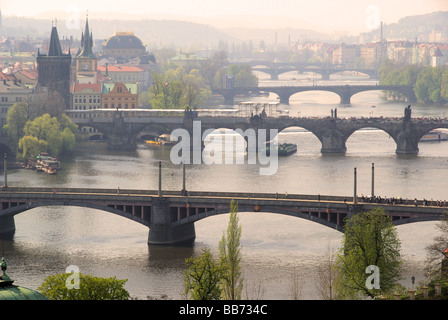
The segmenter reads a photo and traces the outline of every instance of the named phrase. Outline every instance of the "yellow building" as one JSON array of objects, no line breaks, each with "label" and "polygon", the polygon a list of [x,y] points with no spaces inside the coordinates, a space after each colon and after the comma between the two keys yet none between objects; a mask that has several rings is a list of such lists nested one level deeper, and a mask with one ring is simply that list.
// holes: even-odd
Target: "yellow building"
[{"label": "yellow building", "polygon": [[102,86],[102,108],[119,109],[134,109],[138,107],[138,99],[137,84],[126,84],[119,82],[117,82],[113,84],[103,83]]}]

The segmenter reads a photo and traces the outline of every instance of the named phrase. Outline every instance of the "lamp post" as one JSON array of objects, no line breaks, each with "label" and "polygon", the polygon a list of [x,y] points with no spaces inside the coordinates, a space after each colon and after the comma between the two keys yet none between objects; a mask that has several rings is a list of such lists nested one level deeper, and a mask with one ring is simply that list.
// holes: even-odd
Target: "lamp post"
[{"label": "lamp post", "polygon": [[371,196],[373,199],[374,195],[374,163],[372,163],[372,171],[371,186]]},{"label": "lamp post", "polygon": [[7,188],[7,153],[4,153],[4,187]]},{"label": "lamp post", "polygon": [[162,178],[161,169],[162,165],[161,167],[161,161],[159,161],[159,179],[158,192],[158,196],[161,197],[162,195]]},{"label": "lamp post", "polygon": [[183,183],[182,192],[184,196],[186,193],[186,172],[185,163],[183,163]]},{"label": "lamp post", "polygon": [[355,166],[354,171],[354,192],[353,201],[356,206],[357,203],[357,170]]}]

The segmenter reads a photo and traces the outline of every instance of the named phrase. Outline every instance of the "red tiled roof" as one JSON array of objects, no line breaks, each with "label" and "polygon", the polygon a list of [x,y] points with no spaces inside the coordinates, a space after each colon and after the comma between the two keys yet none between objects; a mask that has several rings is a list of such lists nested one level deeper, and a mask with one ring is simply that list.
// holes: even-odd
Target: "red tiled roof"
[{"label": "red tiled roof", "polygon": [[26,77],[33,80],[37,80],[38,78],[38,71],[36,70],[21,70],[17,72],[20,73]]},{"label": "red tiled roof", "polygon": [[[144,71],[140,68],[132,66],[109,66],[111,65],[107,66],[107,70],[110,72],[141,72]],[[97,68],[98,71],[102,72],[106,72],[106,66],[104,66],[98,65]]]},{"label": "red tiled roof", "polygon": [[101,92],[101,83],[88,84],[80,83],[75,83],[73,87],[72,88],[72,92],[77,92],[81,91],[85,89],[92,89],[96,92]]},{"label": "red tiled roof", "polygon": [[0,81],[6,80],[11,81],[13,81],[17,79],[11,74],[6,74],[2,72],[0,72]]}]

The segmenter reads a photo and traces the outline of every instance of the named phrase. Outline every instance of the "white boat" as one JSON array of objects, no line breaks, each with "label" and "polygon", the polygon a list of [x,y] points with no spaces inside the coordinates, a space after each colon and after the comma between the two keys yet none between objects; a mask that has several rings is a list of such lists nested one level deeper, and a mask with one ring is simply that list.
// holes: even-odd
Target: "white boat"
[{"label": "white boat", "polygon": [[420,141],[424,142],[433,141],[447,141],[448,139],[448,134],[444,132],[437,130],[433,130],[423,136]]}]

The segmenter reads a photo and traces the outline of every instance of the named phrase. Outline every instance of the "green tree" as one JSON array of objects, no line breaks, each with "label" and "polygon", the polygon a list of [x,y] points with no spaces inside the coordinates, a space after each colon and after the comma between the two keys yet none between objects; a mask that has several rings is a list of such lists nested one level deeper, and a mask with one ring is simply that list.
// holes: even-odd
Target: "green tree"
[{"label": "green tree", "polygon": [[196,258],[192,257],[185,260],[188,267],[184,274],[184,287],[185,289],[184,294],[194,300],[220,300],[222,292],[221,286],[223,274],[223,268],[219,262],[214,259],[209,249],[204,249],[202,254]]},{"label": "green tree", "polygon": [[24,136],[19,140],[18,151],[21,152],[20,156],[24,159],[29,159],[36,158],[37,155],[42,152],[46,152],[48,149],[48,143],[45,141],[32,136]]},{"label": "green tree", "polygon": [[241,268],[240,264],[242,255],[240,246],[241,230],[241,226],[239,225],[238,210],[238,205],[233,199],[230,204],[230,215],[228,227],[219,244],[220,260],[224,269],[223,286],[223,300],[240,300],[243,286],[243,279],[241,273]]},{"label": "green tree", "polygon": [[442,77],[444,70],[439,67],[426,67],[418,76],[416,83],[414,88],[417,99],[422,102],[427,103],[441,103],[441,97]]},{"label": "green tree", "polygon": [[67,151],[71,151],[74,147],[76,143],[76,138],[72,131],[67,127],[62,131],[62,152]]},{"label": "green tree", "polygon": [[237,87],[254,87],[258,86],[258,79],[253,73],[251,69],[250,65],[245,65],[231,64],[227,69],[227,73],[233,75],[234,77],[234,86]]},{"label": "green tree", "polygon": [[441,82],[441,97],[444,101],[448,101],[448,68],[445,68],[447,69],[443,72]]},{"label": "green tree", "polygon": [[[369,211],[356,214],[346,223],[343,244],[340,251],[337,255],[336,265],[338,269],[337,273],[339,277],[337,284],[339,295],[346,298],[358,298],[361,296],[373,298],[392,289],[396,284],[400,277],[400,268],[402,263],[400,251],[400,243],[396,229],[391,220],[382,209],[376,209]],[[370,273],[367,268],[372,266],[378,267],[379,273],[379,288],[373,285],[368,281]]]},{"label": "green tree", "polygon": [[48,144],[48,150],[51,154],[55,155],[59,155],[62,149],[63,140],[60,129],[60,124],[56,117],[52,117],[48,114],[45,114],[37,118],[32,121],[27,122],[24,129],[24,135],[27,135],[35,137],[40,140],[45,140]]},{"label": "green tree", "polygon": [[6,124],[3,129],[7,136],[13,150],[17,150],[19,141],[23,136],[23,131],[27,121],[30,119],[30,114],[29,105],[24,102],[19,102],[12,105],[7,114]]},{"label": "green tree", "polygon": [[187,75],[182,67],[179,67],[175,69],[168,69],[164,74],[154,73],[153,76],[153,83],[147,94],[141,94],[142,98],[146,98],[153,109],[185,109],[186,107],[195,108],[205,99],[210,98],[212,94],[210,87],[202,76],[198,69],[192,69]]},{"label": "green tree", "polygon": [[67,283],[68,277],[73,275],[70,273],[63,273],[50,276],[45,279],[38,289],[46,297],[51,300],[128,300],[130,296],[128,291],[124,287],[127,279],[122,280],[116,279],[116,277],[103,278],[90,275],[84,275],[79,272],[79,288],[68,288]]}]

